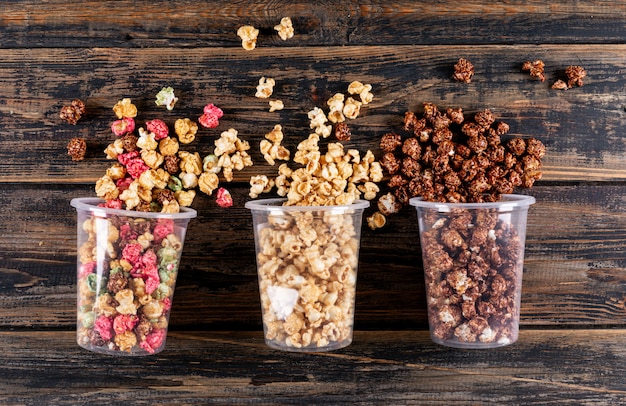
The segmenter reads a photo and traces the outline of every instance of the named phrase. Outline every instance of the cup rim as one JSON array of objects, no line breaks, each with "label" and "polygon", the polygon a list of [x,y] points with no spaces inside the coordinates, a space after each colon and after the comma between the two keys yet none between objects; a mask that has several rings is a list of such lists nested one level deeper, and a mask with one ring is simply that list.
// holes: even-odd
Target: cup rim
[{"label": "cup rim", "polygon": [[88,211],[94,214],[103,216],[108,215],[113,215],[129,217],[134,217],[156,219],[156,218],[163,219],[163,218],[176,220],[177,219],[189,219],[197,217],[197,211],[191,208],[180,206],[180,213],[144,212],[140,211],[121,209],[116,209],[98,206],[100,204],[106,202],[102,198],[84,197],[82,198],[75,198],[70,201],[70,205],[78,210]]},{"label": "cup rim", "polygon": [[526,208],[536,202],[536,200],[533,196],[514,194],[503,194],[500,201],[494,202],[472,203],[459,203],[437,202],[424,201],[422,197],[414,197],[409,200],[409,204],[417,208],[424,208],[437,209],[440,211],[447,211],[453,209],[498,209],[501,211],[508,211],[517,208]]},{"label": "cup rim", "polygon": [[283,212],[321,211],[338,211],[343,212],[348,210],[363,209],[370,207],[370,202],[366,200],[356,199],[353,203],[345,205],[335,205],[303,206],[299,205],[285,206],[281,204],[288,200],[285,198],[270,198],[268,199],[253,200],[245,203],[245,207],[251,210],[262,211],[274,211],[279,210]]}]

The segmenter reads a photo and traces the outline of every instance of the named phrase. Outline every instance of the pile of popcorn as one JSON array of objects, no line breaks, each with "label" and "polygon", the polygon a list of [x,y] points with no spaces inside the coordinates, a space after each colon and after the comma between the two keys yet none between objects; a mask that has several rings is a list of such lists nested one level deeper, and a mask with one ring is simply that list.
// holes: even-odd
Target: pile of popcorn
[{"label": "pile of popcorn", "polygon": [[380,161],[389,178],[388,185],[390,192],[381,196],[378,201],[378,212],[368,220],[372,229],[385,224],[385,217],[398,212],[413,197],[421,197],[427,201],[462,203],[490,201],[499,201],[501,194],[511,194],[516,187],[530,188],[541,176],[542,158],[545,154],[545,147],[539,139],[514,137],[506,141],[501,140],[509,130],[508,124],[497,120],[489,109],[475,113],[473,119],[467,119],[461,108],[449,108],[444,112],[432,103],[424,103],[423,117],[419,118],[412,112],[406,112],[403,125],[410,136],[404,137],[394,132],[385,134],[380,141],[380,147],[384,154]]},{"label": "pile of popcorn", "polygon": [[[119,101],[113,108],[118,119],[112,123],[111,129],[118,138],[105,149],[107,158],[116,161],[96,183],[96,195],[106,200],[105,207],[130,210],[175,213],[179,212],[181,206],[187,207],[191,205],[196,195],[196,188],[210,196],[219,185],[218,173],[222,173],[225,180],[229,183],[233,178],[233,171],[252,165],[251,157],[247,152],[250,148],[249,144],[238,137],[238,132],[232,128],[224,131],[216,141],[213,153],[202,158],[198,152],[192,153],[181,149],[181,145],[189,144],[195,140],[200,125],[207,128],[216,128],[223,114],[222,110],[212,104],[207,104],[197,122],[187,118],[179,118],[173,123],[174,134],[163,120],[155,119],[148,121],[136,131],[137,107],[127,98]],[[173,91],[169,88],[164,88],[157,97],[157,101],[173,107]],[[228,193],[225,199],[219,200],[218,204],[225,206],[232,204],[232,199]],[[162,93],[171,94],[167,99]],[[221,194],[225,196],[227,192],[223,190]]]}]

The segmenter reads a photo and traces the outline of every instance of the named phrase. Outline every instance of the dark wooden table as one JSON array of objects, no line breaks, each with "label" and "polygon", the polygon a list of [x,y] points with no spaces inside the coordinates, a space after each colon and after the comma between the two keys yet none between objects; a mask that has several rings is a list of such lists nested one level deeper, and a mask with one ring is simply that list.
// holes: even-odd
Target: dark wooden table
[{"label": "dark wooden table", "polygon": [[[626,217],[622,214],[626,192],[626,5],[610,1],[402,2],[252,2],[7,1],[0,8],[0,200],[5,208],[0,221],[0,404],[134,404],[249,403],[304,404],[620,404],[626,402],[626,309]],[[227,210],[217,206],[213,197],[199,195],[193,206],[200,216],[190,223],[177,286],[166,350],[148,358],[118,358],[87,352],[76,345],[76,216],[68,201],[77,196],[94,196],[93,185],[109,164],[102,151],[111,140],[112,105],[123,97],[133,98],[146,120],[166,114],[154,106],[154,95],[164,86],[174,86],[180,99],[175,115],[193,117],[210,101],[226,112],[217,130],[203,132],[193,147],[200,151],[211,146],[219,130],[235,127],[254,147],[275,124],[282,123],[290,149],[309,134],[307,112],[355,80],[372,84],[375,99],[352,125],[352,146],[381,155],[377,142],[384,133],[400,129],[405,111],[418,111],[425,101],[475,112],[488,108],[510,125],[512,135],[540,138],[547,146],[543,179],[527,192],[538,199],[529,212],[519,342],[496,350],[460,350],[439,346],[429,341],[418,230],[414,211],[406,207],[381,230],[363,228],[354,343],[332,353],[306,354],[284,353],[269,349],[263,342],[250,211],[244,208],[250,174],[274,172],[262,163],[238,173],[228,186],[236,204]],[[269,114],[267,101],[254,98],[255,86],[262,75],[276,79],[275,95],[286,103],[284,111]],[[550,88],[569,65],[582,65],[588,73],[584,86],[560,91]],[[76,97],[86,103],[87,113],[75,127],[59,120],[59,109]],[[246,23],[261,29],[257,49],[245,52],[235,32]],[[462,56],[477,67],[471,84],[452,81],[453,65]],[[78,136],[88,140],[86,160],[72,163],[65,150],[69,139]],[[547,79],[542,83],[520,70],[524,60],[544,60]],[[285,16],[292,17],[296,36],[283,42],[272,29]],[[251,151],[255,163],[264,161],[256,146]]]}]

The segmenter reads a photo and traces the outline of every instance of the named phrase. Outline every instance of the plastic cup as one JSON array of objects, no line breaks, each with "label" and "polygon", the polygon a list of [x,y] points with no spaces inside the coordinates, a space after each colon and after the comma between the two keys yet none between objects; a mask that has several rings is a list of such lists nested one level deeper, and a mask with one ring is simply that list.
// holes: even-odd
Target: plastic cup
[{"label": "plastic cup", "polygon": [[198,214],[193,209],[182,207],[180,213],[171,214],[112,209],[98,206],[103,200],[96,198],[75,198],[70,204],[77,209],[77,342],[81,347],[95,352],[123,356],[137,356],[155,354],[164,349],[176,279],[188,221]]},{"label": "plastic cup", "polygon": [[501,201],[486,203],[449,203],[427,202],[419,198],[410,198],[410,204],[416,207],[419,225],[426,289],[430,334],[433,341],[442,345],[460,348],[493,348],[511,344],[518,340],[523,264],[528,207],[536,201],[533,197],[520,195],[503,195]]},{"label": "plastic cup", "polygon": [[269,347],[281,350],[299,352],[317,352],[334,350],[348,346],[352,342],[354,317],[357,273],[362,215],[369,202],[360,200],[346,206],[283,206],[284,199],[267,199],[247,202],[246,207],[251,210],[253,218],[258,276],[265,342]]}]

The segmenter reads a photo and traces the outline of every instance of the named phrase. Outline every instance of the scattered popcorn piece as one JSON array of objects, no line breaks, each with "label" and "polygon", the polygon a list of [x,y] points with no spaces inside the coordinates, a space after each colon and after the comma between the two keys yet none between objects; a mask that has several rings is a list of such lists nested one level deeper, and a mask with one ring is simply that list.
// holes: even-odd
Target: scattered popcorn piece
[{"label": "scattered popcorn piece", "polygon": [[332,126],[325,124],[328,120],[322,109],[315,107],[314,109],[308,112],[308,117],[310,120],[310,128],[315,130],[316,134],[323,137],[326,138],[330,135],[332,130]]},{"label": "scattered popcorn piece", "polygon": [[216,202],[220,207],[224,208],[231,207],[233,204],[233,200],[230,192],[224,188],[219,188],[217,194],[216,198]]},{"label": "scattered popcorn piece", "polygon": [[216,128],[219,124],[219,120],[224,114],[222,110],[218,107],[211,103],[205,106],[203,110],[203,114],[199,117],[198,121],[203,127],[208,128]]},{"label": "scattered popcorn piece", "polygon": [[133,118],[137,116],[137,107],[132,103],[130,98],[124,98],[116,103],[113,108],[113,110],[118,118],[119,119],[128,117]]},{"label": "scattered popcorn piece", "polygon": [[155,134],[155,139],[160,140],[168,136],[169,130],[166,124],[163,120],[158,119],[154,119],[146,122],[146,127],[148,131]]},{"label": "scattered popcorn piece", "polygon": [[269,112],[275,112],[273,111],[283,110],[284,106],[283,102],[280,100],[271,100],[269,101],[269,105],[270,107]]},{"label": "scattered popcorn piece", "polygon": [[560,79],[556,81],[555,82],[551,87],[552,89],[559,90],[564,90],[568,89],[568,87],[567,83]]},{"label": "scattered popcorn piece", "polygon": [[265,139],[260,142],[260,150],[263,155],[265,160],[271,165],[275,165],[275,160],[288,160],[290,156],[290,152],[285,147],[281,145],[283,139],[282,126],[278,123],[271,132],[266,134]]},{"label": "scattered popcorn piece", "polygon": [[83,102],[78,99],[74,99],[69,106],[63,106],[59,114],[60,118],[69,123],[75,125],[81,118],[84,113],[85,115],[85,106]]},{"label": "scattered popcorn piece", "polygon": [[356,100],[351,97],[348,97],[345,103],[342,111],[344,116],[349,119],[356,119],[360,113],[360,109],[362,102]]},{"label": "scattered popcorn piece", "polygon": [[250,186],[251,184],[249,195],[252,198],[256,198],[262,193],[267,193],[271,190],[274,185],[273,181],[269,179],[266,175],[255,175],[250,177]]},{"label": "scattered popcorn piece", "polygon": [[237,34],[242,40],[242,46],[245,50],[249,51],[255,49],[258,35],[259,34],[259,30],[249,25],[245,25],[238,28]]},{"label": "scattered popcorn piece", "polygon": [[272,95],[275,84],[275,80],[271,78],[261,77],[258,84],[256,88],[256,92],[255,97],[260,98],[268,98]]},{"label": "scattered popcorn piece", "polygon": [[334,123],[337,123],[345,121],[345,117],[343,113],[344,104],[345,96],[341,93],[336,93],[326,102],[329,107],[328,120]]},{"label": "scattered popcorn piece", "polygon": [[175,95],[172,87],[164,87],[156,94],[156,106],[166,106],[167,110],[172,111],[178,99]]},{"label": "scattered popcorn piece", "polygon": [[372,85],[368,84],[364,84],[358,81],[352,81],[348,87],[348,93],[353,95],[358,94],[360,98],[363,105],[369,104],[373,99],[373,94],[371,93]]},{"label": "scattered popcorn piece", "polygon": [[375,230],[384,227],[386,223],[386,217],[380,212],[378,211],[376,212],[366,219],[367,223],[370,228],[370,229]]},{"label": "scattered popcorn piece", "polygon": [[286,40],[292,38],[294,35],[294,31],[292,21],[289,17],[283,17],[280,22],[280,24],[275,26],[274,28],[278,33],[282,40]]},{"label": "scattered popcorn piece", "polygon": [[211,195],[214,190],[218,187],[219,183],[219,179],[217,174],[212,172],[203,172],[198,179],[198,186],[201,191],[207,195]]},{"label": "scattered popcorn piece", "polygon": [[86,141],[82,138],[75,137],[70,140],[67,146],[68,153],[73,161],[81,161],[84,159],[86,152]]}]

